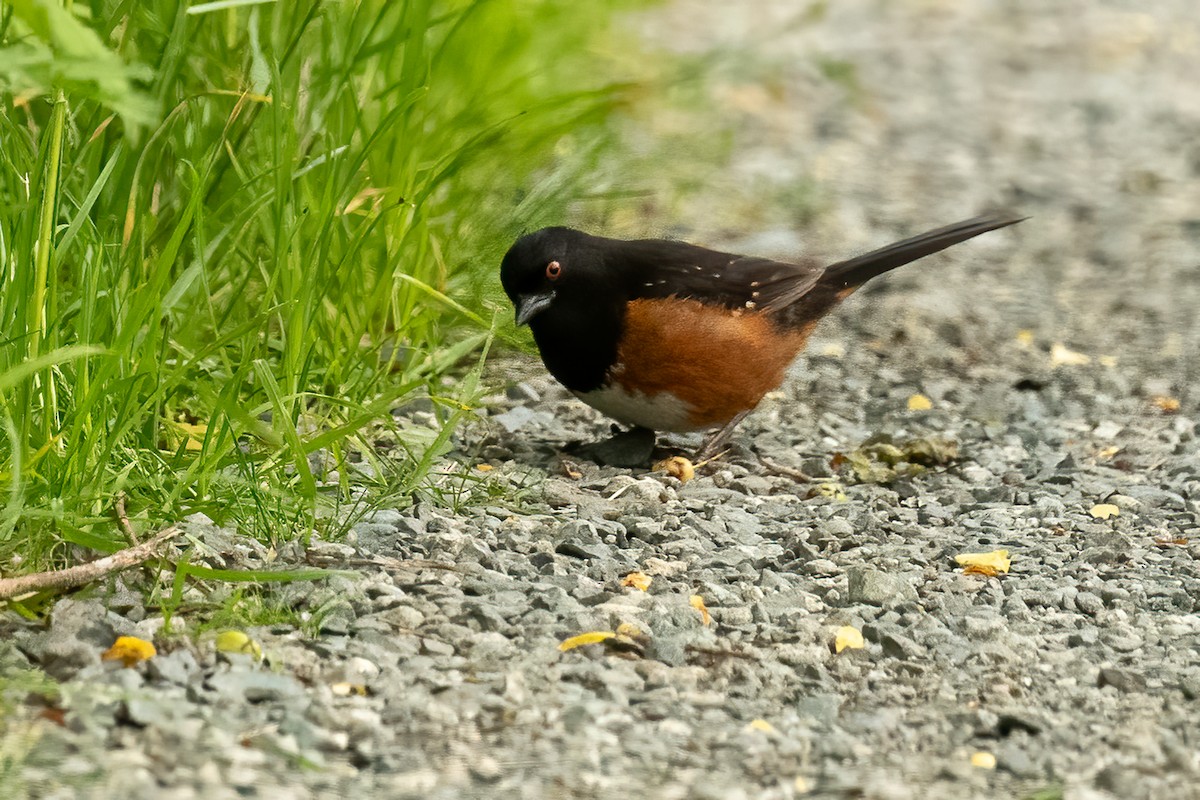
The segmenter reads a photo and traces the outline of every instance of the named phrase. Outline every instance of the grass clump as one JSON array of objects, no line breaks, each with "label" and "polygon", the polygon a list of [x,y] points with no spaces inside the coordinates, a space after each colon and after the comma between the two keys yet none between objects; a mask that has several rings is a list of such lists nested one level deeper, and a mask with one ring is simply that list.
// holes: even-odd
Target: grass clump
[{"label": "grass clump", "polygon": [[[269,539],[311,530],[321,505],[355,498],[362,484],[411,492],[447,445],[448,426],[468,412],[474,383],[447,387],[442,376],[483,349],[494,328],[488,305],[497,258],[514,233],[559,215],[607,140],[604,119],[623,94],[594,52],[614,10],[611,3],[570,6],[546,0],[254,3],[97,0],[84,4],[21,0],[0,5],[0,492],[0,572],[64,561],[66,544],[108,551],[123,545],[109,508],[114,494],[124,492],[138,525],[149,527],[199,511]],[[436,425],[398,431],[398,458],[376,458],[362,431],[413,394],[431,394]],[[350,454],[370,466],[351,482]]]}]

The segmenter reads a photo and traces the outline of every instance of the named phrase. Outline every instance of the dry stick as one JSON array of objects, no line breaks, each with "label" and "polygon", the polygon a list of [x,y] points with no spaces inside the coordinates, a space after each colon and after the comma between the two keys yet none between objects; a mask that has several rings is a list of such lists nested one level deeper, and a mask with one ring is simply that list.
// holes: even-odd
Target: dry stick
[{"label": "dry stick", "polygon": [[160,545],[178,533],[174,526],[170,526],[143,543],[120,551],[95,561],[61,570],[37,573],[14,578],[0,579],[0,602],[21,595],[51,589],[62,589],[73,588],[140,564],[155,556]]},{"label": "dry stick", "polygon": [[133,545],[139,545],[140,541],[127,516],[125,504],[125,492],[119,492],[116,497],[115,504],[115,509],[119,524]]},{"label": "dry stick", "polygon": [[804,483],[811,482],[817,482],[819,479],[804,472],[778,463],[756,452],[756,456],[762,465],[772,472],[783,477],[789,478],[795,481]]}]

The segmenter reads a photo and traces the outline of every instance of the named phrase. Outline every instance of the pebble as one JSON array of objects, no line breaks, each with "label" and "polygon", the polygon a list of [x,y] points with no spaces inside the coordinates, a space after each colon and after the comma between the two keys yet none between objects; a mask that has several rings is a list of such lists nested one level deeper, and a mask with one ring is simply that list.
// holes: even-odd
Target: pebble
[{"label": "pebble", "polygon": [[876,606],[891,607],[917,601],[917,594],[913,585],[901,576],[865,566],[854,566],[846,570],[848,581],[847,598],[852,605],[859,603]]}]

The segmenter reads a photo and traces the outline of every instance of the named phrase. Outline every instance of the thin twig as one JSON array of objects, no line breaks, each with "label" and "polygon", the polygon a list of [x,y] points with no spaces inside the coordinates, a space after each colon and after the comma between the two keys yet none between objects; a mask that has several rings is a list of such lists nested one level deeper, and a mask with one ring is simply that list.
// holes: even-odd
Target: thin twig
[{"label": "thin twig", "polygon": [[800,470],[785,466],[773,461],[765,456],[756,452],[756,456],[762,465],[772,472],[781,476],[790,478],[798,482],[810,483],[819,481],[819,479]]},{"label": "thin twig", "polygon": [[13,578],[0,579],[0,600],[5,600],[22,595],[50,589],[65,589],[77,587],[140,564],[155,556],[160,546],[178,533],[177,527],[171,526],[156,534],[147,541],[92,562],[65,569],[31,574]]},{"label": "thin twig", "polygon": [[697,470],[721,459],[731,451],[727,448],[703,460],[697,462],[693,464],[693,468]]},{"label": "thin twig", "polygon": [[125,503],[125,492],[119,492],[116,497],[115,502],[115,510],[119,525],[133,545],[140,545],[140,540],[130,522],[127,515]]}]

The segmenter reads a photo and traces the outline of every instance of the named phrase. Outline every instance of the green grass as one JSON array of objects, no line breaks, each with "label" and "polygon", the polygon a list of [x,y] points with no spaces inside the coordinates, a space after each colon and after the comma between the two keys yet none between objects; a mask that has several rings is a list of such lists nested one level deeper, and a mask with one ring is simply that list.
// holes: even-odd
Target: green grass
[{"label": "green grass", "polygon": [[[566,4],[551,0],[405,0],[405,2],[217,2],[190,6],[168,0],[0,2],[0,573],[29,570],[70,560],[69,545],[109,551],[124,545],[110,510],[114,495],[124,491],[137,527],[149,529],[198,511],[268,541],[306,534],[325,505],[404,497],[419,487],[478,393],[478,369],[449,389],[442,379],[476,360],[494,334],[495,267],[507,243],[522,229],[559,219],[572,198],[586,194],[585,175],[609,141],[605,120],[624,95],[602,55],[614,3]],[[406,398],[430,393],[441,430],[409,425],[391,431],[397,446],[385,457],[375,453],[363,431],[391,425],[390,410]],[[352,452],[372,473],[357,476],[347,463]],[[325,482],[325,469],[337,468],[340,481]]]}]

